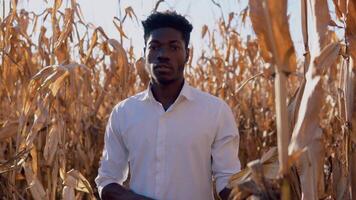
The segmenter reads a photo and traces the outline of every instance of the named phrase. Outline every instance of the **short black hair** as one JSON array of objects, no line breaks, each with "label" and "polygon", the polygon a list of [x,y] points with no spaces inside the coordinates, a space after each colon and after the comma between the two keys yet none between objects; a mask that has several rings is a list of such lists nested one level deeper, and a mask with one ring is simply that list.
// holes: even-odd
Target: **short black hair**
[{"label": "short black hair", "polygon": [[148,16],[146,20],[142,21],[142,23],[144,30],[144,35],[145,45],[147,42],[148,38],[153,30],[155,30],[161,28],[167,28],[167,27],[176,29],[177,31],[181,32],[185,43],[185,47],[188,47],[189,42],[190,38],[190,34],[193,28],[192,24],[183,16],[173,11],[167,11],[165,12],[155,12]]}]

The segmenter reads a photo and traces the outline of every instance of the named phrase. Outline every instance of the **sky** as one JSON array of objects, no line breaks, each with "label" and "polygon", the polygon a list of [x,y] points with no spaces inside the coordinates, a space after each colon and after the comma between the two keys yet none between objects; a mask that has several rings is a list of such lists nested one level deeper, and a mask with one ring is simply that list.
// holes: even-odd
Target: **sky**
[{"label": "sky", "polygon": [[[124,41],[124,45],[128,46],[131,42],[135,49],[135,54],[139,56],[143,54],[142,49],[144,45],[143,36],[143,30],[140,21],[145,19],[151,12],[155,5],[156,0],[77,0],[82,10],[84,16],[84,20],[98,26],[102,27],[109,37],[118,39],[119,35],[113,24],[113,17],[119,17],[124,15],[124,9],[130,5],[133,9],[139,21],[127,19],[124,24],[124,31],[130,40]],[[239,12],[247,6],[249,0],[214,0],[220,4],[223,12],[214,4],[212,0],[166,0],[159,5],[159,10],[175,10],[179,13],[187,17],[194,27],[191,37],[191,43],[197,53],[204,46],[204,42],[201,38],[201,27],[206,24],[211,28],[215,26],[218,18],[223,14],[226,16],[231,12]],[[288,12],[290,16],[291,32],[292,38],[296,46],[297,54],[302,48],[302,42],[300,26],[300,5],[299,1],[291,0],[289,3]],[[44,0],[19,0],[18,9],[24,8],[28,11],[33,11],[36,13],[40,13],[46,8],[53,5],[53,0],[49,0],[47,6]],[[62,6],[70,6],[70,0],[63,0]],[[244,34],[251,34],[251,30],[244,30]]]}]

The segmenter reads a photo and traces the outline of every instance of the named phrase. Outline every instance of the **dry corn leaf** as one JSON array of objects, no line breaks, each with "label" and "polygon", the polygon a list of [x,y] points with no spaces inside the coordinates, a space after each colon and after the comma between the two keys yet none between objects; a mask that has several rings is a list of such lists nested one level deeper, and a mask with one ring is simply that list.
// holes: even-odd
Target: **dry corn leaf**
[{"label": "dry corn leaf", "polygon": [[339,102],[341,111],[340,109],[340,115],[342,119],[343,123],[350,123],[352,119],[352,113],[354,97],[354,84],[355,76],[353,70],[353,60],[350,56],[347,60],[342,58],[341,71],[340,75],[342,76],[340,79],[340,94],[339,98],[341,101]]},{"label": "dry corn leaf", "polygon": [[113,74],[119,75],[120,79],[121,86],[125,88],[125,86],[127,83],[127,78],[129,75],[129,67],[130,67],[127,56],[126,52],[118,41],[114,39],[110,39],[107,41],[114,49],[110,57],[110,66]]},{"label": "dry corn leaf", "polygon": [[[73,20],[73,12],[70,10],[66,9],[65,16],[65,26],[60,34],[58,39],[54,45],[54,50],[57,50],[59,48],[61,44],[67,40],[69,36],[72,32]],[[66,52],[68,51],[63,51]]]},{"label": "dry corn leaf", "polygon": [[321,109],[321,105],[320,103],[323,95],[321,85],[321,76],[326,68],[330,67],[332,63],[334,63],[340,51],[340,44],[336,43],[332,43],[323,49],[319,57],[315,58],[314,62],[311,63],[305,76],[306,81],[305,86],[298,111],[297,119],[294,128],[291,141],[289,145],[289,155],[292,155],[301,150],[307,147],[307,151],[302,155],[297,163],[300,167],[301,175],[300,174],[302,194],[302,199],[318,199],[323,192],[318,190],[318,185],[320,185],[320,174],[323,170],[322,160],[318,160],[322,155],[320,140],[323,131],[320,128],[319,114]]},{"label": "dry corn leaf", "polygon": [[97,44],[98,37],[97,28],[96,31],[95,29],[91,38],[90,46],[89,47],[88,52],[85,59],[84,64],[87,64],[92,53],[94,48]]},{"label": "dry corn leaf", "polygon": [[61,131],[62,131],[63,123],[60,123],[57,118],[57,120],[54,120],[52,125],[46,138],[46,141],[43,153],[44,160],[45,160],[47,165],[51,166],[55,155],[57,153],[58,143],[60,139]]},{"label": "dry corn leaf", "polygon": [[64,184],[70,187],[72,187],[79,191],[85,192],[91,194],[92,196],[93,192],[93,191],[88,181],[87,180],[79,171],[72,169],[66,173],[66,178],[65,176]]},{"label": "dry corn leaf", "polygon": [[230,12],[228,16],[228,21],[227,28],[230,28],[231,24],[232,21],[235,15],[235,13],[234,12]]},{"label": "dry corn leaf", "polygon": [[58,182],[59,176],[58,178],[59,166],[58,159],[56,159],[52,165],[51,172],[52,170],[50,177],[51,175],[51,188],[48,189],[51,189],[50,196],[51,199],[55,199],[55,198],[57,194],[58,183],[60,182]]},{"label": "dry corn leaf", "polygon": [[41,183],[34,174],[31,168],[30,169],[30,164],[29,164],[25,162],[23,165],[23,170],[24,168],[26,180],[29,186],[32,196],[35,200],[44,200],[49,199],[47,194],[44,189],[43,185]]},{"label": "dry corn leaf", "polygon": [[15,121],[6,121],[3,125],[0,130],[0,141],[3,141],[8,138],[15,136],[17,132],[19,123]]},{"label": "dry corn leaf", "polygon": [[347,186],[347,176],[345,171],[343,170],[342,169],[342,162],[337,159],[338,160],[334,160],[333,164],[333,174],[334,188],[333,186],[334,191],[334,195],[336,200],[342,200],[347,198],[345,192],[346,194]]},{"label": "dry corn leaf", "polygon": [[49,88],[49,86],[60,78],[60,77],[65,76],[66,73],[67,72],[58,66],[52,66],[53,68],[53,73],[49,74],[47,77],[43,77],[44,79],[44,80],[41,85],[39,89],[42,90],[48,88]]},{"label": "dry corn leaf", "polygon": [[274,64],[276,69],[275,86],[275,93],[276,97],[275,101],[276,109],[277,137],[277,141],[279,153],[280,170],[282,174],[286,174],[288,167],[288,158],[287,151],[290,134],[288,124],[284,122],[288,117],[286,101],[286,73],[289,72],[295,71],[296,67],[296,61],[293,43],[292,42],[287,24],[288,24],[287,11],[287,1],[283,0],[279,1],[261,0],[250,0],[249,2],[251,19],[254,30],[257,35],[261,49],[262,56],[266,61]]},{"label": "dry corn leaf", "polygon": [[355,61],[356,59],[356,2],[353,0],[349,0],[348,3],[348,9],[346,21],[346,38],[349,45],[348,49],[350,54],[353,58]]},{"label": "dry corn leaf", "polygon": [[[114,18],[113,22],[114,24],[114,25],[118,31],[120,35],[121,36],[127,39],[128,39],[128,38],[124,31],[119,19],[115,17]],[[117,22],[118,20],[119,22],[119,23]]]},{"label": "dry corn leaf", "polygon": [[340,45],[337,43],[333,43],[324,48],[319,57],[317,57],[309,68],[306,74],[306,84],[302,98],[300,106],[296,123],[293,132],[291,142],[289,145],[289,155],[293,154],[293,153],[303,149],[306,146],[311,143],[317,132],[313,132],[319,127],[319,117],[318,117],[321,106],[320,101],[321,101],[322,93],[320,80],[323,70],[331,66],[331,65],[336,59],[339,53],[340,49]]},{"label": "dry corn leaf", "polygon": [[63,200],[75,200],[75,197],[74,188],[69,186],[64,186],[63,189],[62,196]]},{"label": "dry corn leaf", "polygon": [[207,25],[203,25],[201,33],[201,38],[205,38],[203,37],[207,34],[205,33],[208,33],[209,30]]},{"label": "dry corn leaf", "polygon": [[33,141],[37,135],[38,131],[44,127],[46,122],[48,118],[48,111],[43,104],[39,103],[38,106],[37,110],[35,112],[34,118],[35,116],[34,122],[32,126],[28,135],[27,135],[25,143],[27,147],[31,147]]},{"label": "dry corn leaf", "polygon": [[[349,119],[351,119],[351,127],[356,127],[356,92],[355,94],[356,86],[356,78],[355,76],[356,70],[355,70],[353,70],[348,72],[349,81],[348,81],[350,85],[345,87],[347,88],[349,92],[347,93],[348,95],[349,101],[352,100],[350,101],[352,102],[348,102],[348,107]],[[355,145],[356,143],[356,128],[351,128],[351,140]],[[356,67],[355,68],[356,63],[355,63],[353,58],[350,57],[349,60],[349,64],[348,68],[350,71],[350,69],[353,65],[353,69],[355,69]],[[356,167],[352,169],[355,170],[356,168]],[[352,150],[355,151],[356,151],[356,150]]]},{"label": "dry corn leaf", "polygon": [[347,1],[349,0],[333,0],[333,1],[335,8],[336,14],[339,19],[344,18],[342,17],[346,16],[347,8]]},{"label": "dry corn leaf", "polygon": [[37,149],[35,144],[32,149],[31,147],[30,153],[32,160],[31,164],[32,170],[34,174],[34,176],[37,176],[39,171],[38,165],[39,163],[38,158],[38,154]]},{"label": "dry corn leaf", "polygon": [[315,21],[316,25],[316,31],[319,43],[320,50],[321,50],[330,42],[328,37],[328,26],[331,19],[329,12],[328,4],[327,0],[311,0],[311,2],[312,6],[311,6]]},{"label": "dry corn leaf", "polygon": [[289,101],[288,108],[289,124],[292,130],[294,128],[297,118],[298,111],[300,106],[301,99],[303,94],[306,82],[306,81],[307,80],[303,79],[300,85]]},{"label": "dry corn leaf", "polygon": [[268,62],[273,62],[272,59],[277,64],[281,71],[290,72],[295,71],[296,67],[296,60],[294,48],[289,31],[287,24],[288,24],[287,9],[287,1],[285,0],[276,1],[268,0],[250,0],[249,3],[250,10],[250,14],[252,25],[254,30],[257,35],[263,58]]},{"label": "dry corn leaf", "polygon": [[126,7],[125,10],[125,15],[124,19],[126,16],[129,16],[132,20],[134,16],[137,22],[138,20],[138,19],[132,7],[130,6],[128,7]]},{"label": "dry corn leaf", "polygon": [[157,0],[153,9],[152,12],[156,12],[159,6],[163,1],[164,3],[164,0]]},{"label": "dry corn leaf", "polygon": [[313,134],[317,135],[318,138],[313,139],[312,143],[307,145],[306,149],[302,155],[299,158],[297,162],[297,166],[299,174],[300,182],[301,182],[300,186],[302,191],[302,199],[310,199],[317,200],[322,195],[323,191],[319,191],[318,188],[324,185],[319,183],[322,181],[323,177],[320,176],[320,173],[323,173],[323,161],[322,152],[321,139],[322,130],[318,127],[313,130]]},{"label": "dry corn leaf", "polygon": [[136,61],[135,66],[138,74],[141,80],[144,85],[145,88],[148,84],[150,77],[149,79],[149,75],[147,71],[146,72],[145,61],[143,57],[142,57]]},{"label": "dry corn leaf", "polygon": [[262,156],[261,160],[257,160],[249,162],[249,167],[242,170],[236,174],[232,175],[229,180],[228,187],[233,189],[232,193],[233,199],[243,199],[253,194],[263,194],[272,195],[270,189],[271,188],[266,187],[266,179],[272,180],[277,178],[279,172],[278,157],[278,151],[276,147],[272,147],[271,149]]},{"label": "dry corn leaf", "polygon": [[55,0],[54,5],[54,9],[57,10],[61,7],[62,3],[62,0]]},{"label": "dry corn leaf", "polygon": [[350,157],[351,157],[350,161],[351,165],[350,175],[351,181],[351,189],[352,195],[355,195],[356,193],[356,152],[355,147],[351,153]]},{"label": "dry corn leaf", "polygon": [[68,76],[69,76],[69,72],[68,71],[64,71],[61,75],[54,80],[52,80],[53,82],[48,84],[48,87],[51,91],[53,96],[57,96],[57,94],[60,88],[62,87],[63,83]]},{"label": "dry corn leaf", "polygon": [[[279,166],[278,163],[278,149],[275,147],[270,148],[265,154],[262,155],[261,162],[264,176],[269,179],[274,179],[277,177],[278,173]],[[230,188],[237,184],[239,184],[249,179],[251,175],[251,172],[249,168],[246,168],[231,176],[229,180],[229,186]]]}]

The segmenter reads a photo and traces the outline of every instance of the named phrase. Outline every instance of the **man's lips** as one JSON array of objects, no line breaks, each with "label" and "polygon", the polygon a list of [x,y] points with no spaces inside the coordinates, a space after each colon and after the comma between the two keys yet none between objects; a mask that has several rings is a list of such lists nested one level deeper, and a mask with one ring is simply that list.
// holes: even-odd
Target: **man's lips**
[{"label": "man's lips", "polygon": [[169,65],[163,64],[157,64],[153,66],[153,68],[155,71],[162,72],[168,72],[172,71],[172,69]]}]

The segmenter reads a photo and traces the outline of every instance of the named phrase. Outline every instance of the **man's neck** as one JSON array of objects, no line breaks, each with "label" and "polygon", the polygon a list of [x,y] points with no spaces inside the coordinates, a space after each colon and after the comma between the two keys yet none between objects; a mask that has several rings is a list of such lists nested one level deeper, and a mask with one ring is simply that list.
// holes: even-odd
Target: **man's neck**
[{"label": "man's neck", "polygon": [[176,81],[169,84],[160,84],[153,81],[151,83],[151,90],[153,95],[157,101],[161,103],[165,110],[167,110],[175,101],[179,95],[182,89],[184,83],[184,79],[181,80],[177,81]]}]

